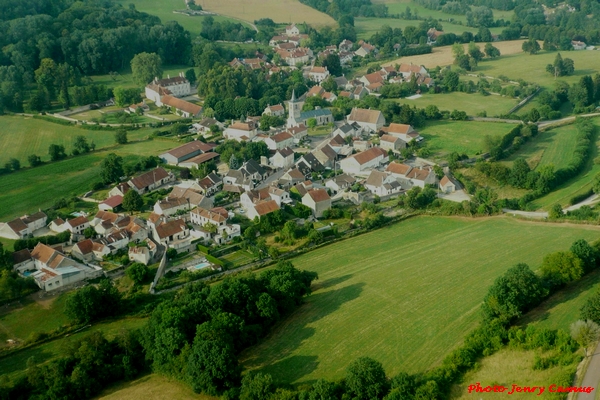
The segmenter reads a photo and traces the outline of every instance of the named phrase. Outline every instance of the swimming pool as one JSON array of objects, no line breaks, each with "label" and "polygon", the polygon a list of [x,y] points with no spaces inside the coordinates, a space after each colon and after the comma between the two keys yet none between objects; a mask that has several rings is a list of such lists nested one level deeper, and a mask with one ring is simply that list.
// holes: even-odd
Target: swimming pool
[{"label": "swimming pool", "polygon": [[206,262],[204,262],[192,267],[194,269],[198,270],[210,267],[211,264]]}]

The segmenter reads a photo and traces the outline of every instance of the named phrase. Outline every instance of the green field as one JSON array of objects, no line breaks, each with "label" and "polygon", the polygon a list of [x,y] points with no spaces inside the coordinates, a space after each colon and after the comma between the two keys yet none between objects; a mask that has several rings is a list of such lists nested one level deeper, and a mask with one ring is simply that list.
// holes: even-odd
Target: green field
[{"label": "green field", "polygon": [[400,371],[412,372],[423,371],[437,364],[454,348],[460,344],[465,334],[475,327],[479,319],[479,305],[493,280],[517,262],[529,263],[535,270],[546,253],[568,248],[575,239],[596,240],[600,235],[598,227],[525,222],[507,218],[466,219],[462,218],[418,217],[311,252],[292,261],[298,268],[313,270],[319,274],[314,293],[298,311],[274,330],[264,342],[246,351],[242,356],[243,365],[250,369],[258,369],[271,374],[277,383],[308,382],[321,378],[334,379],[342,377],[346,366],[357,357],[370,356],[382,362],[388,374],[392,376]]},{"label": "green field", "polygon": [[400,102],[421,108],[424,108],[431,104],[435,105],[441,110],[445,110],[452,111],[456,109],[460,111],[464,111],[470,116],[477,116],[478,113],[485,111],[488,117],[498,116],[507,112],[519,102],[515,99],[497,95],[484,96],[478,93],[469,94],[461,92],[450,92],[451,93],[428,94],[430,93],[423,94],[419,99],[401,99]]},{"label": "green field", "polygon": [[419,133],[426,139],[422,142],[436,155],[441,156],[454,152],[463,153],[472,156],[483,152],[484,140],[485,136],[490,135],[494,137],[499,137],[509,132],[516,125],[503,123],[494,123],[471,121],[436,121],[434,122],[428,122],[425,127],[418,129]]},{"label": "green field", "polygon": [[[173,13],[174,10],[181,10],[185,9],[185,4],[183,0],[118,0],[117,3],[123,4],[123,7],[127,7],[131,4],[135,5],[137,10],[159,17],[163,24],[169,21],[176,21],[185,29],[194,35],[199,35],[202,28],[202,21],[207,17],[199,16],[191,16]],[[244,24],[245,26],[250,27],[249,23],[222,16],[216,15],[212,17],[218,22],[227,21]]]},{"label": "green field", "polygon": [[600,271],[596,270],[585,276],[580,280],[569,285],[565,288],[559,291],[550,297],[540,305],[528,313],[517,323],[522,326],[531,325],[542,328],[555,329],[562,329],[568,331],[571,324],[579,319],[580,314],[579,310],[590,297],[600,289]]},{"label": "green field", "polygon": [[[77,136],[83,135],[89,142],[93,141],[98,149],[114,145],[114,131],[100,130],[96,131],[83,129],[75,126],[66,126],[38,119],[16,116],[1,116],[0,121],[2,128],[0,132],[0,165],[4,165],[10,157],[18,159],[23,167],[30,166],[26,158],[30,155],[35,154],[41,157],[42,161],[49,161],[48,149],[51,144],[63,145],[69,154],[72,150],[74,141]],[[151,133],[151,129],[141,129],[128,132],[128,139],[131,141],[145,138]]]},{"label": "green field", "polygon": [[505,160],[511,162],[518,158],[524,158],[532,169],[542,166],[552,164],[557,169],[566,167],[570,162],[576,146],[575,134],[578,132],[575,124],[565,126],[544,131],[539,133],[537,137],[523,145],[519,150]]},{"label": "green field", "polygon": [[111,400],[133,399],[156,400],[164,400],[167,392],[169,399],[184,400],[217,400],[217,398],[201,394],[194,393],[192,389],[184,383],[156,374],[150,374],[137,379],[133,381],[126,382],[104,390],[96,399]]},{"label": "green field", "polygon": [[[107,154],[113,152],[124,157],[124,162],[135,159],[139,156],[157,155],[166,150],[176,147],[177,142],[166,140],[153,140],[132,143],[88,154],[70,158],[60,161],[0,176],[0,220],[2,221],[17,217],[26,213],[49,207],[55,204],[58,199],[81,195],[90,189],[92,183],[99,180],[100,163]],[[107,134],[112,136],[112,132],[98,131]]]},{"label": "green field", "polygon": [[[122,71],[118,71],[118,75],[112,76],[108,74],[104,75],[97,75],[91,76],[92,81],[97,84],[103,84],[110,88],[113,88],[119,86],[128,88],[139,87],[139,85],[134,82],[132,78],[132,74],[130,66],[125,67]],[[184,72],[192,67],[183,65],[168,65],[163,67],[163,78],[170,76],[177,76],[180,72]]]},{"label": "green field", "polygon": [[8,339],[16,340],[22,342],[28,339],[32,333],[47,333],[69,324],[68,318],[64,314],[64,309],[68,295],[61,295],[57,298],[53,299],[44,299],[40,302],[34,301],[29,297],[20,300],[22,306],[0,314],[0,348],[4,347]]},{"label": "green field", "polygon": [[231,268],[238,267],[252,262],[254,258],[248,251],[244,250],[239,250],[232,253],[226,255],[218,258],[231,263]]},{"label": "green field", "polygon": [[[594,177],[600,173],[600,164],[596,164],[594,161],[599,155],[598,149],[600,145],[600,140],[598,137],[595,145],[592,149],[592,153],[582,172],[577,176],[569,181],[565,182],[550,193],[543,197],[534,201],[533,205],[538,208],[549,209],[554,204],[558,203],[564,206],[569,205],[570,201],[573,196],[588,192],[592,188]],[[596,118],[592,121],[598,126],[600,126],[600,118]]]},{"label": "green field", "polygon": [[58,357],[63,356],[67,353],[70,346],[95,331],[100,331],[104,333],[105,337],[110,338],[114,337],[120,333],[123,329],[128,330],[138,329],[146,323],[146,319],[138,318],[126,318],[114,321],[98,323],[77,333],[70,335],[30,348],[13,353],[0,359],[0,375],[10,378],[14,378],[19,376],[25,372],[28,358],[34,357],[36,364],[41,364],[46,363]]},{"label": "green field", "polygon": [[[501,75],[505,75],[511,79],[522,79],[528,82],[534,82],[545,88],[552,90],[554,89],[555,80],[554,76],[544,71],[547,64],[552,64],[556,56],[557,52],[545,52],[543,51],[535,55],[530,55],[526,53],[521,53],[503,56],[494,60],[485,60],[479,63],[475,73],[483,73],[486,75],[497,77]],[[570,84],[578,82],[583,75],[593,75],[600,72],[600,65],[598,61],[600,58],[600,52],[596,51],[563,51],[560,56],[573,59],[575,67],[574,75],[558,78]]]}]

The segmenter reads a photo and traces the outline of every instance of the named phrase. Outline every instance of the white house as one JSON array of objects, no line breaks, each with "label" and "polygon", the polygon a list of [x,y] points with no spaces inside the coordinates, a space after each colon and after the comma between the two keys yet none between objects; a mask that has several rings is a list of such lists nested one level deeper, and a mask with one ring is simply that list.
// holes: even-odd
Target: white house
[{"label": "white house", "polygon": [[360,136],[361,131],[362,127],[357,124],[353,124],[345,123],[333,130],[333,135],[335,136],[339,135],[344,138],[349,137],[355,137]]},{"label": "white house", "polygon": [[133,262],[141,263],[147,265],[149,264],[156,254],[157,250],[157,246],[150,238],[145,241],[140,243],[135,246],[129,247],[128,254],[129,260]]},{"label": "white house", "polygon": [[432,169],[426,168],[412,168],[405,177],[411,182],[412,186],[418,186],[423,188],[428,184],[435,184],[437,180],[436,176]]},{"label": "white house", "polygon": [[269,105],[265,108],[262,114],[264,115],[275,116],[284,116],[285,114],[285,110],[283,106],[284,105],[278,104],[277,105],[273,105],[273,106]]},{"label": "white house", "polygon": [[331,208],[331,199],[329,195],[325,189],[310,189],[302,198],[302,203],[313,210],[313,214],[317,219],[323,216],[324,211]]},{"label": "white house", "polygon": [[102,202],[98,204],[98,207],[100,211],[111,211],[115,210],[121,206],[123,201],[123,196],[119,195],[115,195],[108,198]]},{"label": "white house", "polygon": [[313,66],[308,73],[309,79],[315,82],[319,83],[325,80],[330,74],[327,68],[328,67],[319,67]]},{"label": "white house", "polygon": [[82,235],[85,229],[90,228],[90,222],[85,216],[81,216],[76,218],[65,221],[65,229],[70,231],[76,235]]},{"label": "white house", "polygon": [[286,30],[285,32],[286,36],[296,36],[300,34],[300,32],[296,25],[293,23],[290,25],[286,26]]},{"label": "white house", "polygon": [[102,275],[102,269],[98,267],[89,267],[75,261],[67,257],[61,252],[39,242],[30,254],[34,262],[34,266],[37,271],[29,275],[33,278],[38,286],[45,291],[52,291],[77,282]]},{"label": "white house", "polygon": [[270,150],[278,150],[292,146],[294,143],[294,139],[293,135],[288,132],[282,132],[269,137],[264,140]]},{"label": "white house", "polygon": [[586,46],[586,43],[579,41],[572,40],[571,43],[574,50],[585,50]]},{"label": "white house", "polygon": [[171,95],[177,97],[187,96],[191,94],[191,86],[189,81],[185,77],[182,71],[178,76],[172,78],[169,76],[165,79],[159,79],[155,78],[151,83],[146,86],[145,91],[146,97],[154,101],[156,105],[160,107],[162,105],[160,100],[163,95]]},{"label": "white house", "polygon": [[33,232],[46,226],[47,219],[47,215],[41,211],[40,211],[31,215],[26,215],[6,223],[0,223],[0,237],[11,239],[22,239],[31,236]]},{"label": "white house", "polygon": [[288,147],[276,150],[272,156],[269,159],[270,164],[274,167],[279,168],[287,168],[291,167],[294,163],[294,153],[292,149]]},{"label": "white house", "polygon": [[202,154],[212,152],[216,145],[205,143],[199,140],[194,140],[183,145],[177,147],[159,155],[159,158],[170,165],[177,165],[182,162]]},{"label": "white house", "polygon": [[391,150],[395,152],[402,149],[406,148],[406,143],[401,138],[390,135],[382,135],[380,138],[380,147],[387,151]]},{"label": "white house", "polygon": [[452,193],[456,191],[456,185],[448,176],[444,176],[440,181],[439,186],[440,190],[445,193]]},{"label": "white house", "polygon": [[397,180],[392,174],[385,172],[381,172],[376,170],[372,170],[364,185],[367,190],[374,194],[379,196],[383,196],[392,194],[400,192],[402,188],[400,184]]},{"label": "white house", "polygon": [[335,194],[336,194],[352,186],[356,182],[355,178],[347,174],[343,173],[334,177],[330,179],[325,182],[325,186],[331,190]]},{"label": "white house", "polygon": [[226,139],[231,139],[239,141],[247,141],[252,139],[256,136],[258,127],[253,121],[247,121],[245,122],[236,122],[232,124],[225,129],[223,134]]},{"label": "white house", "polygon": [[347,52],[351,51],[354,44],[353,42],[347,39],[344,39],[339,45],[338,47],[340,52],[342,51],[346,51]]},{"label": "white house", "polygon": [[153,208],[153,212],[160,215],[171,216],[176,214],[180,211],[188,211],[195,206],[188,203],[187,199],[183,198],[167,198],[156,202]]},{"label": "white house", "polygon": [[175,180],[175,176],[171,172],[167,172],[163,167],[159,167],[157,168],[135,177],[131,179],[127,182],[131,189],[136,190],[139,194],[143,194],[151,191],[159,187]]},{"label": "white house", "polygon": [[165,95],[161,97],[161,101],[162,105],[170,107],[176,114],[181,116],[185,118],[197,118],[201,116],[203,110],[201,106],[195,104],[175,97],[170,95]]},{"label": "white house", "polygon": [[412,75],[417,75],[427,77],[429,77],[429,74],[427,70],[424,66],[410,63],[410,64],[402,63],[399,68],[398,72],[402,77],[405,81],[410,80]]},{"label": "white house", "polygon": [[154,239],[164,245],[170,248],[173,248],[179,251],[188,248],[191,244],[191,238],[189,229],[183,219],[178,219],[157,225],[154,230]]},{"label": "white house", "polygon": [[220,130],[224,130],[224,125],[220,122],[213,118],[205,118],[200,121],[192,124],[193,128],[200,134],[207,136],[211,134],[211,128],[213,125],[217,126]]},{"label": "white house", "polygon": [[377,110],[373,110],[357,108],[353,108],[350,114],[347,118],[347,121],[350,125],[355,123],[361,127],[365,132],[376,132],[385,125],[385,119],[381,111]]},{"label": "white house", "polygon": [[390,135],[399,138],[406,143],[409,143],[413,140],[419,142],[423,140],[423,138],[411,125],[405,124],[392,123],[389,127],[384,127],[380,130],[388,135]]},{"label": "white house", "polygon": [[378,167],[389,160],[387,152],[379,147],[374,147],[367,150],[350,156],[340,161],[341,168],[345,173],[352,174],[364,174],[364,171]]}]

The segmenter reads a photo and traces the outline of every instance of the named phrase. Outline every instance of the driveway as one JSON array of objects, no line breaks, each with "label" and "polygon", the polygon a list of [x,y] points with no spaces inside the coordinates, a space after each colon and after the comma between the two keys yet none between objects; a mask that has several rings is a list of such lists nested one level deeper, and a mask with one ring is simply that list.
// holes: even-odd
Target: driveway
[{"label": "driveway", "polygon": [[596,389],[590,393],[578,393],[576,399],[579,400],[593,400],[596,398],[597,392],[599,386],[598,384],[600,381],[600,342],[595,349],[592,355],[582,382],[580,386],[585,387],[593,387]]},{"label": "driveway", "polygon": [[531,212],[515,210],[507,209],[503,209],[501,210],[505,213],[511,214],[514,216],[518,215],[530,218],[537,219],[546,219],[548,216],[548,212]]},{"label": "driveway", "polygon": [[470,201],[471,197],[463,190],[458,190],[454,192],[449,194],[444,194],[442,193],[438,194],[438,197],[443,199],[446,200],[461,203],[464,201]]}]

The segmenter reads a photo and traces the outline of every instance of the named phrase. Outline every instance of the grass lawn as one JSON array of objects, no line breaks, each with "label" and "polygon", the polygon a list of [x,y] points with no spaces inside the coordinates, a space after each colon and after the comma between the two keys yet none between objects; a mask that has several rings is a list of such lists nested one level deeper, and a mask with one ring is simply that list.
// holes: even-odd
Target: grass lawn
[{"label": "grass lawn", "polygon": [[252,262],[254,258],[248,251],[244,250],[239,250],[218,258],[227,262],[231,263],[231,268],[235,268],[246,264]]},{"label": "grass lawn", "polygon": [[[576,365],[562,366],[556,366],[543,370],[533,370],[534,359],[536,354],[542,354],[537,351],[528,351],[509,349],[505,348],[494,354],[481,360],[479,368],[466,374],[461,383],[453,386],[450,399],[506,399],[508,394],[512,389],[512,383],[522,386],[543,386],[547,389],[538,397],[539,390],[534,393],[512,393],[508,398],[521,399],[544,399],[557,398],[555,393],[550,393],[548,387],[552,384],[558,383],[566,372],[574,372]],[[503,393],[468,393],[468,386],[477,382],[483,387],[490,385],[503,385],[509,389]],[[543,353],[544,356],[551,355]]]},{"label": "grass lawn", "polygon": [[600,235],[598,227],[525,222],[501,217],[479,219],[428,217],[418,217],[317,250],[292,260],[296,267],[317,272],[320,279],[314,284],[314,292],[294,314],[275,329],[267,339],[242,354],[242,364],[247,368],[270,373],[277,383],[311,382],[319,378],[334,379],[342,377],[348,364],[359,356],[370,356],[382,362],[388,374],[393,376],[402,370],[409,372],[422,371],[439,363],[478,323],[480,303],[492,282],[507,269],[519,262],[529,263],[535,270],[546,253],[567,248],[576,239],[596,240]]},{"label": "grass lawn", "polygon": [[64,309],[68,295],[63,294],[55,298],[43,299],[37,299],[38,294],[35,294],[37,302],[28,297],[20,300],[23,306],[0,314],[0,347],[6,346],[6,340],[10,339],[17,340],[22,342],[29,338],[32,333],[47,333],[57,329],[64,325],[69,325],[69,320],[64,314]]},{"label": "grass lawn", "polygon": [[[97,75],[91,76],[92,81],[97,84],[103,84],[110,88],[118,87],[118,86],[127,88],[140,87],[132,80],[132,74],[131,69],[129,66],[123,70],[119,71],[117,77],[112,77],[108,74],[104,75]],[[184,65],[167,65],[163,67],[163,79],[170,75],[171,76],[177,76],[180,72],[184,72],[192,67]],[[161,4],[168,1],[161,1]],[[132,2],[128,0],[128,4]],[[188,19],[192,17],[184,17]]]},{"label": "grass lawn", "polygon": [[432,104],[437,106],[441,110],[446,110],[451,111],[455,110],[464,111],[470,116],[475,116],[479,113],[485,111],[489,117],[491,117],[506,113],[519,102],[515,99],[497,95],[484,96],[478,93],[469,94],[460,92],[432,94],[427,93],[416,99],[400,99],[399,102],[404,103],[422,108]]},{"label": "grass lawn", "polygon": [[[594,177],[600,173],[600,164],[595,164],[594,159],[598,157],[598,149],[600,145],[600,139],[597,138],[596,145],[592,149],[592,153],[587,163],[580,174],[574,178],[564,183],[552,192],[541,198],[534,201],[532,204],[538,208],[542,208],[547,210],[555,204],[558,203],[564,206],[569,205],[571,199],[576,195],[588,192],[591,188],[593,184]],[[598,126],[600,126],[600,118],[596,118],[592,121]]]},{"label": "grass lawn", "polygon": [[43,364],[52,360],[65,354],[71,345],[84,338],[94,331],[102,331],[107,338],[112,338],[119,334],[123,329],[130,330],[139,328],[146,323],[146,319],[138,318],[126,318],[113,321],[98,323],[77,333],[48,342],[37,346],[13,353],[1,359],[0,366],[0,374],[10,378],[14,378],[19,376],[25,372],[27,361],[30,357],[34,357],[36,364]]},{"label": "grass lawn", "polygon": [[269,18],[278,23],[301,23],[305,22],[309,23],[312,27],[337,26],[335,20],[328,15],[308,6],[303,4],[298,0],[196,0],[196,3],[202,6],[204,10],[214,12],[218,14],[251,22],[263,18]]},{"label": "grass lawn", "polygon": [[529,141],[516,152],[506,159],[511,165],[516,158],[524,158],[532,169],[542,166],[553,164],[556,170],[565,167],[569,164],[576,146],[576,137],[577,129],[575,124],[572,124],[541,132],[534,139]]},{"label": "grass lawn", "polygon": [[493,179],[489,178],[474,168],[462,168],[460,171],[462,174],[469,178],[480,187],[488,187],[494,190],[498,195],[498,199],[506,199],[519,198],[528,192],[528,190],[515,188],[510,185],[500,185],[495,181]]},{"label": "grass lawn", "polygon": [[330,127],[323,125],[321,126],[317,126],[314,128],[309,128],[308,131],[308,135],[311,136],[325,136],[330,134],[332,130]]},{"label": "grass lawn", "polygon": [[537,307],[528,313],[520,320],[518,324],[523,326],[530,325],[535,325],[536,327],[552,329],[561,329],[568,331],[571,324],[581,318],[579,310],[590,297],[600,289],[600,270],[595,270],[585,276],[580,280],[571,284],[554,294]]},{"label": "grass lawn", "polygon": [[[541,86],[551,90],[554,88],[555,82],[554,76],[544,71],[547,64],[552,64],[556,56],[557,52],[546,52],[542,51],[536,55],[531,55],[522,52],[510,55],[502,56],[494,60],[484,60],[478,66],[475,72],[496,77],[500,75],[504,75],[512,79],[516,79],[521,78],[528,82],[536,82]],[[562,58],[569,58],[573,59],[575,66],[575,70],[574,75],[558,78],[571,84],[578,82],[583,75],[593,75],[600,72],[600,65],[598,61],[600,58],[600,52],[596,51],[567,51],[561,52]]]},{"label": "grass lawn", "polygon": [[6,250],[12,251],[13,249],[14,244],[16,240],[9,239],[5,238],[0,238],[0,244],[2,244],[3,248]]},{"label": "grass lawn", "polygon": [[125,382],[105,390],[95,399],[111,400],[132,399],[157,400],[163,400],[168,392],[168,399],[185,400],[217,400],[217,398],[195,393],[190,387],[181,382],[156,374],[150,374],[129,382]]},{"label": "grass lawn", "polygon": [[470,121],[436,121],[432,122],[428,122],[424,128],[420,128],[419,132],[425,139],[424,144],[434,153],[439,156],[446,155],[453,152],[463,153],[472,156],[483,152],[484,137],[488,135],[495,136],[501,136],[509,132],[514,126],[513,124],[499,123],[493,123]]},{"label": "grass lawn", "polygon": [[[372,35],[378,32],[382,26],[387,25],[391,27],[392,29],[399,28],[403,30],[408,26],[412,26],[416,27],[420,25],[421,20],[412,20],[389,18],[361,17],[355,17],[355,27],[358,38],[362,38],[366,40],[370,39]],[[477,28],[473,28],[449,23],[447,22],[442,22],[444,32],[453,33],[459,35],[466,31],[471,32],[474,34],[477,33]]]},{"label": "grass lawn", "polygon": [[[89,142],[93,141],[98,149],[114,145],[114,131],[100,130],[96,131],[83,129],[76,126],[66,126],[42,120],[18,116],[1,116],[0,121],[2,128],[0,132],[0,154],[0,165],[4,165],[10,157],[18,159],[23,167],[30,166],[26,158],[30,155],[35,154],[41,157],[42,161],[49,161],[48,149],[51,144],[63,145],[69,154],[72,150],[76,136],[84,136]],[[144,138],[151,133],[150,128],[128,131],[128,140],[134,140]]]},{"label": "grass lawn", "polygon": [[[75,195],[81,195],[90,189],[92,183],[99,180],[100,163],[111,151],[124,157],[124,162],[132,161],[140,156],[157,155],[166,150],[176,147],[177,143],[173,141],[163,140],[152,140],[131,143],[113,148],[75,157],[29,169],[24,170],[0,176],[0,221],[9,220],[29,212],[50,207],[60,198],[68,198]],[[112,132],[100,132],[107,134],[112,136]]]}]

